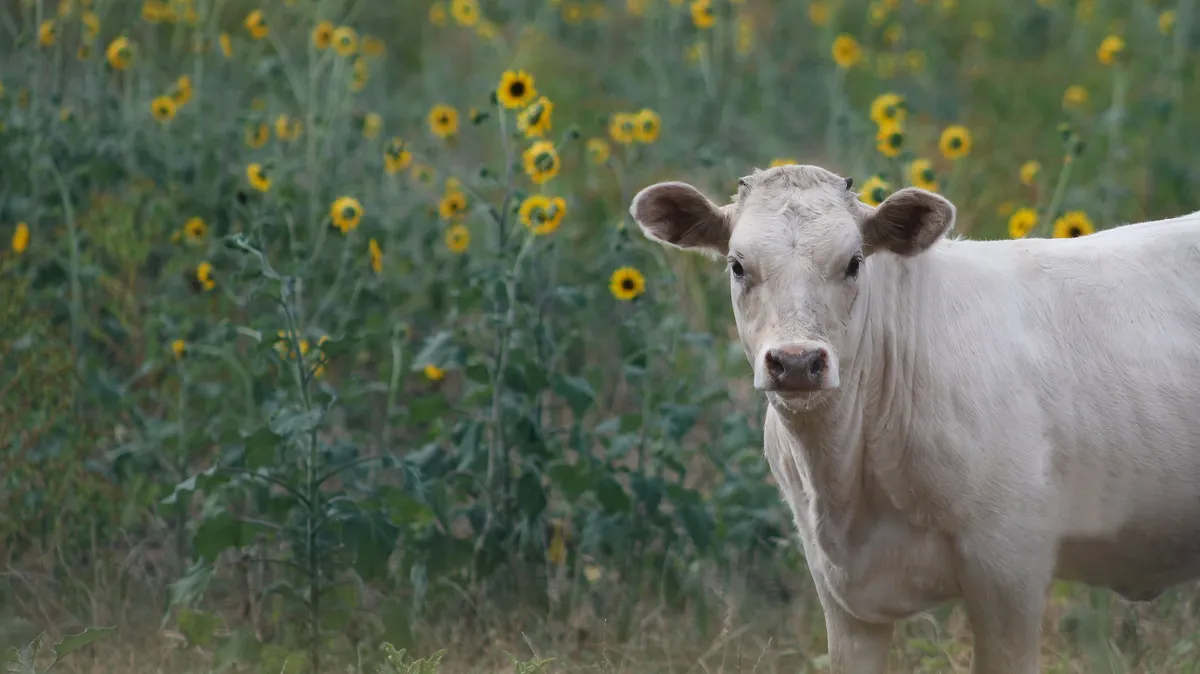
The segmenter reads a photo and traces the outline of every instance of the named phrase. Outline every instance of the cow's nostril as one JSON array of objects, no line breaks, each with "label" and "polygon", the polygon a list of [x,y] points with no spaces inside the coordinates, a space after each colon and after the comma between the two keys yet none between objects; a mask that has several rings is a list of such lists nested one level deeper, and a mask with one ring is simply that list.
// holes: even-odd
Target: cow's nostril
[{"label": "cow's nostril", "polygon": [[772,379],[778,380],[784,376],[786,369],[783,362],[772,352],[768,351],[765,356],[765,363],[768,373]]},{"label": "cow's nostril", "polygon": [[811,360],[809,366],[809,371],[811,375],[815,377],[820,376],[825,369],[826,360],[822,351],[818,350],[810,356]]}]

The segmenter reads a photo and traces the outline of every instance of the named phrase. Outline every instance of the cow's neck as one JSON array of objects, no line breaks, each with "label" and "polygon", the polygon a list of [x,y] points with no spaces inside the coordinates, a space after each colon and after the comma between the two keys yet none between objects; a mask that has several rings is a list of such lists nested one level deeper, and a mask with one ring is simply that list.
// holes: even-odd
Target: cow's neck
[{"label": "cow's neck", "polygon": [[841,384],[839,389],[814,396],[810,400],[782,405],[773,404],[806,483],[823,548],[834,546],[844,551],[850,528],[856,517],[873,504],[869,490],[878,484],[879,454],[895,457],[898,452],[871,452],[878,442],[905,443],[906,434],[904,408],[906,383],[915,337],[903,317],[917,314],[904,305],[915,296],[910,286],[916,282],[910,262],[887,254],[872,260],[848,327],[846,343],[840,350],[850,358],[840,358]]}]

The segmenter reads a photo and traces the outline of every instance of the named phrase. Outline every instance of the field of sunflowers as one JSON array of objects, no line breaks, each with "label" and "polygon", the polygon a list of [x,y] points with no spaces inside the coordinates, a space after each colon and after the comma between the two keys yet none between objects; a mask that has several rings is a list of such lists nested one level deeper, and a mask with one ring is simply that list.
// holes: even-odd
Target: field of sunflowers
[{"label": "field of sunflowers", "polygon": [[[963,237],[1080,236],[1121,223],[1200,210],[1196,91],[1198,21],[1195,0],[12,0],[0,3],[0,659],[15,671],[160,672],[822,671],[827,665],[823,618],[788,516],[760,452],[763,400],[752,391],[719,264],[646,242],[627,213],[632,194],[657,180],[687,180],[723,200],[743,174],[780,163],[817,164],[851,177],[869,204],[908,184],[940,192],[956,203]],[[1106,591],[1055,585],[1044,647],[1044,672],[1193,672],[1200,661],[1200,595],[1184,587],[1150,605],[1127,605]],[[962,610],[952,605],[900,625],[894,646],[895,671],[968,672],[970,634]]]}]

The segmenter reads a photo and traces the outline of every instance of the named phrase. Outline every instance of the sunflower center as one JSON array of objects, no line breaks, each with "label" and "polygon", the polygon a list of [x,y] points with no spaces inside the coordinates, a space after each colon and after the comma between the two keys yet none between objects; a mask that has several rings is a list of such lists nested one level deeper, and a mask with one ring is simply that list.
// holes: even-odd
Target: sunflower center
[{"label": "sunflower center", "polygon": [[962,147],[962,139],[957,137],[950,138],[949,145],[952,149],[958,149]]},{"label": "sunflower center", "polygon": [[551,169],[555,162],[554,158],[551,154],[543,152],[538,154],[535,159],[535,165],[539,170],[544,171]]},{"label": "sunflower center", "polygon": [[923,181],[928,182],[932,182],[934,178],[933,170],[929,169],[924,169],[920,174]]},{"label": "sunflower center", "polygon": [[881,202],[885,197],[884,189],[881,187],[877,187],[872,190],[871,195],[873,200],[877,202]]},{"label": "sunflower center", "polygon": [[643,127],[644,131],[648,133],[652,133],[655,129],[655,123],[651,120],[643,122]]},{"label": "sunflower center", "polygon": [[517,98],[524,96],[526,89],[525,83],[521,81],[514,81],[509,86],[509,92],[512,97]]},{"label": "sunflower center", "polygon": [[1068,231],[1070,237],[1073,238],[1077,237],[1082,236],[1083,232],[1081,228],[1077,226],[1071,226]]},{"label": "sunflower center", "polygon": [[357,209],[352,206],[343,206],[341,213],[343,219],[348,220],[354,219],[357,215]]},{"label": "sunflower center", "polygon": [[635,284],[632,278],[626,278],[622,279],[620,285],[622,289],[627,291],[631,291],[635,288]]},{"label": "sunflower center", "polygon": [[439,117],[439,124],[445,126],[449,126],[449,116],[444,113]]}]

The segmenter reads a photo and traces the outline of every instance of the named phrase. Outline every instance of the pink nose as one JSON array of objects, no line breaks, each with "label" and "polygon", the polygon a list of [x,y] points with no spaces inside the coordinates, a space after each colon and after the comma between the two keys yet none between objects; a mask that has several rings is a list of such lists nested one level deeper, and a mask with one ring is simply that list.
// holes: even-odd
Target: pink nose
[{"label": "pink nose", "polygon": [[802,392],[818,390],[823,387],[825,376],[829,366],[828,353],[823,347],[812,348],[789,346],[780,346],[767,351],[764,357],[769,390],[788,392]]}]

